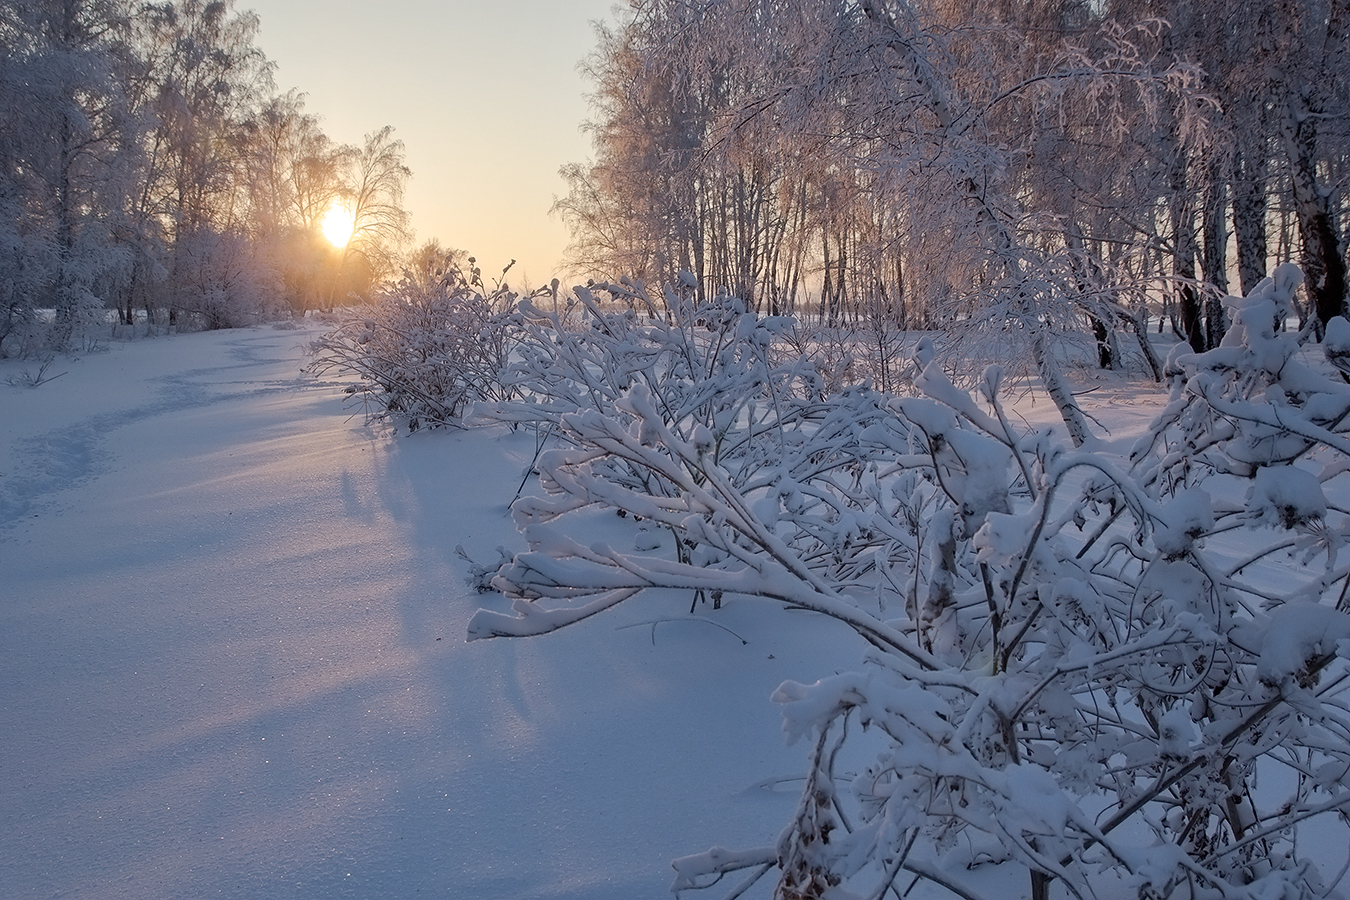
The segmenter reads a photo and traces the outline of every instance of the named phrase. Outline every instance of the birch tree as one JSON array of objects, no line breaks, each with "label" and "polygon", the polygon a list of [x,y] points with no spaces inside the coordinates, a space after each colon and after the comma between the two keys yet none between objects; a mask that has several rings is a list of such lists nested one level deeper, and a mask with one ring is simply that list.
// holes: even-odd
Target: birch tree
[{"label": "birch tree", "polygon": [[[707,84],[700,121],[705,132],[692,172],[705,188],[730,171],[732,190],[702,207],[715,215],[695,218],[709,260],[714,246],[740,247],[743,260],[786,258],[788,273],[803,270],[820,291],[820,317],[835,326],[841,309],[893,311],[898,300],[947,332],[953,350],[995,352],[1014,362],[1014,371],[1040,379],[1063,409],[1076,440],[1086,440],[1086,424],[1076,417],[1056,359],[1064,344],[1101,325],[1103,346],[1111,346],[1123,307],[1109,303],[1096,287],[1085,294],[1084,271],[1113,272],[1103,259],[1084,265],[1098,238],[1045,242],[1045,235],[1064,231],[1045,209],[1027,205],[1037,127],[1048,120],[1088,118],[1107,124],[1100,136],[1120,143],[1151,122],[1172,124],[1182,144],[1196,134],[1195,70],[1149,57],[1146,45],[1157,32],[1106,28],[1084,47],[1069,38],[1094,26],[1092,16],[1038,6],[1037,40],[1028,41],[1017,16],[1002,12],[973,25],[957,5],[862,2],[768,4],[725,1],[701,6],[695,15],[681,5],[652,2],[636,6],[623,47],[632,81]],[[739,266],[760,284],[742,288],[752,302],[761,295],[776,296],[783,286],[763,283],[780,270],[743,263]],[[739,203],[739,197],[772,197],[771,204]],[[695,269],[696,276],[722,278],[716,267]],[[1035,177],[1046,186],[1057,171],[1051,166]],[[1117,197],[1101,197],[1098,209],[1118,207]],[[593,195],[603,196],[607,185],[591,180]],[[607,108],[605,122],[627,127]],[[662,146],[659,134],[642,132]],[[734,276],[724,289],[736,293]],[[625,233],[612,219],[612,234]]]},{"label": "birch tree", "polygon": [[[246,125],[270,93],[272,65],[254,43],[260,23],[254,13],[236,13],[228,0],[179,0],[142,11],[138,43],[144,62],[144,104],[155,125],[148,138],[137,207],[140,240],[162,244],[164,277],[156,279],[154,304],[168,309],[172,322],[180,312],[200,313],[218,327],[228,321],[246,321],[259,307],[255,290],[246,302],[231,286],[241,284],[240,276],[223,279],[220,273],[267,265],[264,254],[249,252],[239,256],[250,239],[245,184]],[[148,276],[138,264],[127,292],[123,320],[129,323],[136,282]],[[229,306],[237,306],[238,318],[224,314]]]},{"label": "birch tree", "polygon": [[54,306],[57,315],[53,342],[64,347],[85,315],[103,304],[98,294],[101,285],[122,270],[128,260],[112,240],[139,156],[140,125],[130,108],[124,86],[130,69],[129,8],[116,0],[48,0],[36,3],[3,3],[7,49],[4,105],[14,116],[5,129],[10,135],[6,192],[19,203],[10,207],[12,232],[20,255],[9,257],[16,282],[35,290],[28,303]]},{"label": "birch tree", "polygon": [[406,182],[410,175],[403,143],[393,137],[393,127],[386,126],[367,135],[361,148],[349,148],[344,152],[340,171],[341,197],[349,206],[353,222],[352,235],[343,250],[343,267],[356,255],[367,265],[372,279],[393,273],[411,234],[408,214],[402,204]]},{"label": "birch tree", "polygon": [[[1240,290],[1251,292],[1265,275],[1274,249],[1265,236],[1275,209],[1290,210],[1298,228],[1298,257],[1306,278],[1305,291],[1320,326],[1344,312],[1346,299],[1345,246],[1340,221],[1343,190],[1328,179],[1350,150],[1350,129],[1345,112],[1350,106],[1350,87],[1345,74],[1350,35],[1346,5],[1338,0],[1291,0],[1275,3],[1216,0],[1203,3],[1112,3],[1113,16],[1156,16],[1168,22],[1172,52],[1196,62],[1203,72],[1203,86],[1223,111],[1208,160],[1194,159],[1186,190],[1202,218],[1208,246],[1205,280],[1213,286],[1213,303],[1226,289],[1227,275],[1220,232],[1224,207],[1231,206]],[[1209,345],[1218,337],[1210,328]]]}]

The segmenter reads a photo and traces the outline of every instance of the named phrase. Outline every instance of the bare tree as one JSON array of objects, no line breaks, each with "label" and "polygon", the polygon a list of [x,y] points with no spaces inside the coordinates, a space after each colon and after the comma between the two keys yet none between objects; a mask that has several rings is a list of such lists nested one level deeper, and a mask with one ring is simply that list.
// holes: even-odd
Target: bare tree
[{"label": "bare tree", "polygon": [[412,172],[405,163],[405,149],[402,141],[393,138],[391,125],[367,135],[361,148],[344,148],[341,167],[342,189],[339,196],[348,204],[353,223],[351,236],[344,248],[338,268],[339,275],[346,273],[355,262],[363,267],[364,280],[372,281],[395,273],[405,244],[410,239],[409,216],[402,204],[405,185]]},{"label": "bare tree", "polygon": [[332,142],[322,130],[318,118],[305,112],[303,95],[293,90],[270,100],[247,124],[245,162],[247,169],[245,188],[249,201],[251,227],[280,277],[284,298],[296,314],[326,303],[336,287],[332,268],[337,265],[333,248],[322,237],[319,230],[325,213],[342,198],[341,168],[346,150]]}]

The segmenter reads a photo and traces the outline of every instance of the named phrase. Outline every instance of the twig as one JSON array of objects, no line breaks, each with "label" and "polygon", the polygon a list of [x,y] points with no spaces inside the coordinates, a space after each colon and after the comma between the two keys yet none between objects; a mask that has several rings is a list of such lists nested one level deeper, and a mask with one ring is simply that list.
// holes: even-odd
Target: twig
[{"label": "twig", "polygon": [[734,631],[721,624],[699,616],[690,616],[681,618],[664,618],[633,623],[627,625],[619,626],[617,630],[621,630],[648,625],[652,626],[652,643],[655,644],[655,629],[657,625],[667,623],[677,623],[690,621],[699,622],[713,626],[727,632],[741,641],[742,645],[748,645],[748,641]]}]

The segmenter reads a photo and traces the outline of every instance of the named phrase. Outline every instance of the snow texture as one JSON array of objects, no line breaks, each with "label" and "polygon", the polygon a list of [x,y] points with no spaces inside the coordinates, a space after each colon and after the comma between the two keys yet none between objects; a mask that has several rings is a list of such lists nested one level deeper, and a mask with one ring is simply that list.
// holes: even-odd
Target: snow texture
[{"label": "snow texture", "polygon": [[1258,674],[1263,681],[1277,685],[1309,669],[1321,657],[1338,654],[1350,659],[1350,614],[1314,603],[1291,603],[1281,607],[1274,612],[1261,644]]},{"label": "snow texture", "polygon": [[32,390],[3,383],[14,362],[0,362],[0,844],[0,896],[7,898],[178,898],[493,897],[604,900],[667,896],[671,860],[720,840],[746,846],[771,844],[792,808],[792,793],[756,787],[775,775],[789,784],[802,768],[801,752],[784,746],[770,692],[787,677],[823,677],[852,658],[852,639],[811,618],[746,603],[725,605],[717,620],[750,643],[699,622],[651,622],[688,613],[688,596],[667,597],[536,642],[464,641],[465,623],[477,607],[497,601],[468,587],[456,543],[481,562],[519,541],[505,508],[534,452],[532,440],[490,429],[399,438],[351,417],[335,384],[301,377],[305,346],[318,332],[256,329],[142,341],[62,363],[70,374]]}]

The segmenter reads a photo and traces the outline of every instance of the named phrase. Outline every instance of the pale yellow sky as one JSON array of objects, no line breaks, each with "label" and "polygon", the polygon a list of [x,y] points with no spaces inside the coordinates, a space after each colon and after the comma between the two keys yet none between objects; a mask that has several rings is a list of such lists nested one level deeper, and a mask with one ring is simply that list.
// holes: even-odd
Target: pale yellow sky
[{"label": "pale yellow sky", "polygon": [[359,144],[364,134],[390,124],[404,144],[413,174],[405,199],[419,242],[431,238],[476,255],[485,275],[497,273],[512,257],[518,260],[510,281],[517,289],[545,283],[554,275],[567,240],[566,228],[548,209],[567,188],[557,172],[562,165],[591,157],[589,140],[579,129],[589,113],[583,94],[590,89],[576,67],[595,45],[592,20],[613,20],[613,0],[405,0],[313,2],[309,0],[235,0],[237,9],[257,11],[262,23],[258,44],[277,66],[277,89],[297,88],[307,94],[306,110],[321,117],[325,132],[337,142]]}]

